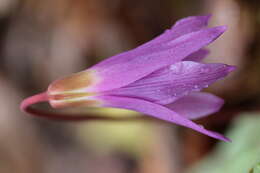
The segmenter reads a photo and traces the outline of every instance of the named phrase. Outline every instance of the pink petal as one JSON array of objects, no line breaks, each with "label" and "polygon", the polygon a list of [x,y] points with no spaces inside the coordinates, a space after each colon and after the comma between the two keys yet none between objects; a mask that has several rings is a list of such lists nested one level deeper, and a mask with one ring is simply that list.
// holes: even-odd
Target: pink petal
[{"label": "pink petal", "polygon": [[204,88],[216,81],[226,76],[230,72],[235,68],[224,64],[205,64],[189,61],[182,61],[166,67],[156,71],[147,76],[128,85],[124,87],[108,91],[103,93],[110,95],[133,97],[143,99],[160,104],[168,104],[185,95],[193,91],[199,91]]},{"label": "pink petal", "polygon": [[123,97],[109,96],[100,96],[99,99],[102,100],[104,108],[105,107],[110,107],[127,109],[132,110],[146,114],[159,119],[174,123],[182,126],[187,127],[214,138],[225,141],[230,141],[229,139],[218,133],[211,131],[207,130],[203,127],[195,123],[173,111],[163,106],[154,103],[139,99]]},{"label": "pink petal", "polygon": [[204,16],[192,16],[184,18],[176,22],[174,26],[170,29],[167,29],[164,33],[160,35],[148,42],[138,47],[138,49],[141,48],[146,48],[151,47],[155,45],[161,44],[177,38],[179,38],[178,37],[191,32],[197,31],[207,26],[211,15],[208,15]]},{"label": "pink petal", "polygon": [[145,43],[132,50],[119,54],[104,60],[97,64],[95,67],[99,66],[100,67],[107,66],[107,65],[112,63],[112,64],[116,61],[121,57],[126,59],[125,55],[129,59],[130,59],[134,58],[140,54],[146,53],[149,54],[155,50],[162,47],[162,43],[166,43],[175,39],[183,35],[200,30],[208,25],[208,22],[211,16],[207,15],[208,16],[193,16],[182,19],[176,22],[176,23],[172,28],[167,30],[162,34],[153,39],[152,40]]},{"label": "pink petal", "polygon": [[104,91],[109,90],[127,85],[161,68],[174,63],[180,61],[189,55],[207,45],[213,41],[218,37],[225,31],[226,27],[222,26],[223,27],[216,27],[202,30],[184,35],[163,45],[163,47],[158,46],[158,48],[155,48],[153,52],[149,51],[139,51],[135,52],[135,50],[124,53],[111,58],[89,69],[95,72],[96,76],[100,77],[100,82],[89,91]]},{"label": "pink petal", "polygon": [[197,92],[193,92],[186,96],[182,97],[176,101],[170,104],[166,105],[166,107],[185,117],[185,118],[192,119],[196,119],[201,118],[210,114],[212,114],[216,112],[221,108],[224,103],[224,100],[214,95],[209,93]]}]

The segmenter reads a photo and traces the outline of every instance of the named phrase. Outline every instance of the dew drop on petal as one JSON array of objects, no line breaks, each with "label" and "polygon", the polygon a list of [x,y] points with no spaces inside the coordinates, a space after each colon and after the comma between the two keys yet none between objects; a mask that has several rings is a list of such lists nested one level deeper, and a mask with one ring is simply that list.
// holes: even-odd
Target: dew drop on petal
[{"label": "dew drop on petal", "polygon": [[183,64],[181,63],[177,64],[174,64],[170,66],[170,71],[171,69],[172,74],[174,74],[178,75],[183,73]]},{"label": "dew drop on petal", "polygon": [[210,72],[210,68],[208,67],[202,67],[200,70],[200,72],[206,74],[204,73],[209,73]]},{"label": "dew drop on petal", "polygon": [[198,85],[194,85],[194,89],[198,89],[200,87]]},{"label": "dew drop on petal", "polygon": [[202,82],[201,87],[205,88],[209,87],[208,83],[203,83]]},{"label": "dew drop on petal", "polygon": [[170,68],[171,71],[176,71],[177,69],[176,65],[171,65]]}]

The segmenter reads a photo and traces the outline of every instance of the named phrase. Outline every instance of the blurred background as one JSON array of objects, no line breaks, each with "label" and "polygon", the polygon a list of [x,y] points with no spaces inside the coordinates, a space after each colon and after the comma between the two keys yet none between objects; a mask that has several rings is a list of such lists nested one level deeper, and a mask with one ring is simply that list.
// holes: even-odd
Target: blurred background
[{"label": "blurred background", "polygon": [[[0,0],[0,173],[146,173],[255,173],[260,172],[260,115],[259,111],[260,97],[260,2],[256,0],[155,0],[54,0]],[[227,101],[221,112],[196,121],[207,128],[227,135],[232,139],[233,143],[223,143],[185,128],[162,122],[147,122],[142,120],[113,122],[109,121],[61,122],[32,117],[20,112],[19,105],[23,98],[44,91],[50,82],[59,77],[75,72],[81,71],[105,58],[115,54],[135,47],[151,39],[173,25],[176,20],[187,16],[213,14],[210,25],[228,25],[228,31],[219,39],[210,46],[211,53],[205,62],[220,62],[238,66],[237,71],[225,79],[211,86],[208,90],[222,97]],[[112,109],[100,109],[93,112],[98,115],[119,116],[137,115],[135,112]]]}]

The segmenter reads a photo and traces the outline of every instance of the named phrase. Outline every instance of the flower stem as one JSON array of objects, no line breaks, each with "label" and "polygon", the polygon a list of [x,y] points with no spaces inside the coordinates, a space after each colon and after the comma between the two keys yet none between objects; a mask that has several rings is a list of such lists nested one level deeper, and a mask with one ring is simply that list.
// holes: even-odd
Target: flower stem
[{"label": "flower stem", "polygon": [[150,120],[154,119],[146,116],[135,116],[115,117],[109,117],[105,115],[103,116],[97,115],[91,114],[93,115],[87,114],[88,115],[76,114],[68,114],[54,113],[36,109],[32,107],[32,105],[43,102],[48,102],[48,96],[46,92],[43,92],[27,98],[23,100],[20,106],[20,109],[24,112],[28,113],[34,116],[50,119],[54,120],[65,121],[79,121],[96,120],[115,121],[120,121],[139,120]]}]

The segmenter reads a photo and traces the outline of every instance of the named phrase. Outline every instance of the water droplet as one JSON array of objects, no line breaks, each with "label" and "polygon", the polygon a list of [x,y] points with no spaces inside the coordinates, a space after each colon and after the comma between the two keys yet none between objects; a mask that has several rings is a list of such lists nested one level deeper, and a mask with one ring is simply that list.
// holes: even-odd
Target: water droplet
[{"label": "water droplet", "polygon": [[200,84],[201,88],[205,88],[209,87],[208,83],[204,82],[206,83],[202,83]]},{"label": "water droplet", "polygon": [[183,67],[182,63],[178,63],[180,64],[175,64],[170,66],[170,69],[173,74],[178,74],[176,75],[183,73]]},{"label": "water droplet", "polygon": [[210,72],[210,68],[208,67],[202,67],[200,70],[201,73],[206,73]]},{"label": "water droplet", "polygon": [[204,126],[203,125],[199,125],[199,127],[204,128]]},{"label": "water droplet", "polygon": [[194,89],[198,89],[200,87],[198,85],[194,85]]}]

